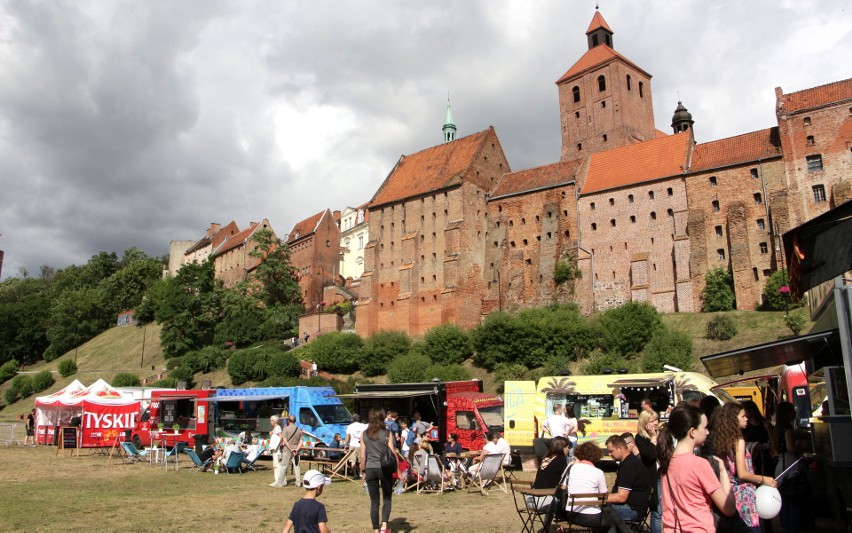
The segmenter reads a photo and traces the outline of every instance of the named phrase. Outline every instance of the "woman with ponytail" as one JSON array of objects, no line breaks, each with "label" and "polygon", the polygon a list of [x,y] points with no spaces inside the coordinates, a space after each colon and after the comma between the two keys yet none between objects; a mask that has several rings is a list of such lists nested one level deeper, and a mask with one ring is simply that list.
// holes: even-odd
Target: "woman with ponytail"
[{"label": "woman with ponytail", "polygon": [[709,433],[707,429],[707,418],[699,408],[682,403],[672,410],[667,424],[658,435],[657,452],[660,469],[663,509],[663,532],[701,532],[712,533],[716,531],[712,511],[714,503],[726,516],[733,516],[737,512],[733,496],[730,480],[720,458],[712,458],[719,463],[720,476],[718,480],[707,459],[694,455],[694,449],[704,444]]}]

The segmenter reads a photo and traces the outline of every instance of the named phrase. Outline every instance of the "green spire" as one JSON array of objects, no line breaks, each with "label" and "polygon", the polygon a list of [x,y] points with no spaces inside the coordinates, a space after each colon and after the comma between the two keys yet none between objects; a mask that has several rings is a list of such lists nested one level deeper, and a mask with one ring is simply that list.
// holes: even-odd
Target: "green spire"
[{"label": "green spire", "polygon": [[445,143],[453,141],[455,137],[456,130],[456,126],[453,120],[451,110],[449,94],[448,93],[447,110],[445,121],[442,129]]}]

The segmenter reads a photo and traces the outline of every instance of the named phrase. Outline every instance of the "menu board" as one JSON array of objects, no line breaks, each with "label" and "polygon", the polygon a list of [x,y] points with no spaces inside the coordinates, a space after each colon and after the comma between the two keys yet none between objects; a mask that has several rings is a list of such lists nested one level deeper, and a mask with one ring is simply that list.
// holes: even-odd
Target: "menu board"
[{"label": "menu board", "polygon": [[57,454],[63,449],[76,450],[79,455],[78,442],[78,427],[70,426],[59,427],[60,433],[58,441]]}]

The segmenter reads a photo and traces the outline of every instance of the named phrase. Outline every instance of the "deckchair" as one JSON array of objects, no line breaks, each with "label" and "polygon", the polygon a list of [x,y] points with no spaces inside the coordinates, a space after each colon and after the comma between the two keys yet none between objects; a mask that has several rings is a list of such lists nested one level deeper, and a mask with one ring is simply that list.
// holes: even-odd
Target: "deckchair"
[{"label": "deckchair", "polygon": [[125,455],[125,462],[129,463],[138,462],[142,462],[146,460],[147,450],[139,451],[132,442],[121,442],[121,447]]},{"label": "deckchair", "polygon": [[214,461],[211,457],[205,461],[201,461],[201,460],[194,450],[187,448],[184,452],[189,456],[193,463],[192,471],[199,472],[205,471],[208,466]]},{"label": "deckchair", "polygon": [[230,474],[232,469],[236,469],[240,475],[242,471],[241,463],[245,457],[245,453],[243,452],[232,451],[229,455],[227,461],[225,465],[225,469],[228,474]]},{"label": "deckchair", "polygon": [[444,470],[443,466],[436,455],[428,455],[424,475],[417,488],[417,493],[419,494],[428,492],[441,494],[444,490],[445,481],[444,480]]},{"label": "deckchair", "polygon": [[468,486],[468,493],[474,487],[484,495],[487,495],[489,487],[495,485],[508,495],[508,491],[505,476],[502,469],[502,462],[505,454],[487,454],[483,460],[479,469],[470,475],[470,483]]},{"label": "deckchair", "polygon": [[177,442],[171,450],[166,452],[165,456],[163,461],[165,469],[168,470],[168,464],[170,458],[174,458],[175,470],[179,470],[179,456],[182,451],[186,448],[187,444],[186,442]]},{"label": "deckchair", "polygon": [[249,469],[253,471],[257,470],[254,465],[258,459],[262,455],[262,451],[258,450],[258,451],[250,461],[247,457],[242,460],[242,464],[244,465],[244,468]]}]

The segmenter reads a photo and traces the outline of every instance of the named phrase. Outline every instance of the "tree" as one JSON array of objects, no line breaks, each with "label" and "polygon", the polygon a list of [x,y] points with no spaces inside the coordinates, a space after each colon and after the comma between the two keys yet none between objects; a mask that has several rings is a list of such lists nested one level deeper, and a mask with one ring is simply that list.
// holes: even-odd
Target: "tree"
[{"label": "tree", "polygon": [[359,362],[364,358],[364,343],[360,336],[349,333],[331,332],[317,337],[306,347],[309,357],[317,364],[318,369],[332,373],[350,374],[359,368]]},{"label": "tree", "polygon": [[46,334],[47,325],[50,312],[52,290],[49,282],[43,279],[25,278],[12,278],[0,283],[0,363],[15,359],[25,363],[34,362],[40,358],[49,344]]},{"label": "tree", "polygon": [[438,364],[459,364],[473,355],[472,343],[466,332],[456,325],[451,323],[446,323],[431,328],[426,332],[421,350],[425,355],[429,356],[432,362]]},{"label": "tree", "polygon": [[230,341],[236,346],[243,348],[263,339],[262,330],[266,315],[261,307],[262,303],[252,296],[241,293],[235,290],[223,290],[221,300],[222,308],[221,319],[215,324],[214,343],[221,346]]},{"label": "tree", "polygon": [[427,371],[431,364],[429,357],[422,354],[411,353],[402,355],[396,358],[387,365],[387,375],[391,383],[408,383],[423,382],[429,379]]},{"label": "tree", "polygon": [[0,365],[0,383],[3,383],[16,375],[20,365],[16,360],[12,359]]},{"label": "tree", "polygon": [[290,263],[290,251],[288,246],[275,236],[270,229],[264,228],[255,232],[252,238],[256,246],[249,252],[250,257],[261,260],[251,278],[260,283],[258,291],[262,300],[269,306],[296,304],[301,305],[303,303],[296,270]]},{"label": "tree", "polygon": [[694,361],[693,354],[693,344],[690,336],[680,331],[659,328],[644,349],[642,356],[642,365],[644,372],[655,373],[664,371],[663,365],[667,364],[687,371],[691,369]]},{"label": "tree", "polygon": [[97,289],[85,287],[84,288],[67,290],[55,299],[51,308],[46,335],[51,344],[52,352],[44,358],[48,360],[53,356],[60,356],[92,338],[108,328],[112,322],[110,314],[103,309],[101,295]]},{"label": "tree", "polygon": [[474,361],[477,366],[492,370],[498,365],[514,363],[518,355],[513,346],[520,334],[519,328],[510,314],[503,312],[496,312],[488,315],[485,321],[471,331],[471,338],[475,352]]},{"label": "tree", "polygon": [[104,300],[103,304],[110,314],[116,315],[127,310],[134,309],[142,302],[144,296],[150,287],[157,283],[162,277],[163,263],[156,259],[144,257],[138,250],[128,255],[129,249],[125,254],[125,259],[120,263],[122,267],[99,284]]},{"label": "tree", "polygon": [[168,279],[161,304],[157,310],[155,318],[162,325],[161,342],[166,357],[180,356],[190,351],[196,350],[212,342],[215,326],[220,317],[221,295],[217,289],[218,285],[214,278],[214,262],[208,261],[203,263],[184,265],[178,272],[176,276]]},{"label": "tree", "polygon": [[710,270],[705,277],[705,287],[701,295],[703,312],[729,311],[735,308],[735,295],[733,285],[733,276],[729,271],[720,267]]},{"label": "tree", "polygon": [[267,307],[265,315],[265,319],[261,327],[261,334],[263,339],[287,339],[298,335],[298,324],[299,318],[303,312],[303,308],[301,304],[279,304],[272,307]]},{"label": "tree", "polygon": [[641,351],[653,335],[662,325],[662,321],[658,312],[653,306],[644,302],[628,302],[621,306],[603,312],[598,319],[601,335],[601,347],[605,352],[619,355],[629,358]]},{"label": "tree", "polygon": [[[368,376],[376,376],[384,374],[388,371],[388,365],[396,358],[408,354],[411,347],[411,340],[403,331],[380,331],[367,338],[364,344],[363,355],[360,364],[361,371]],[[430,361],[424,367],[429,365]]]}]

